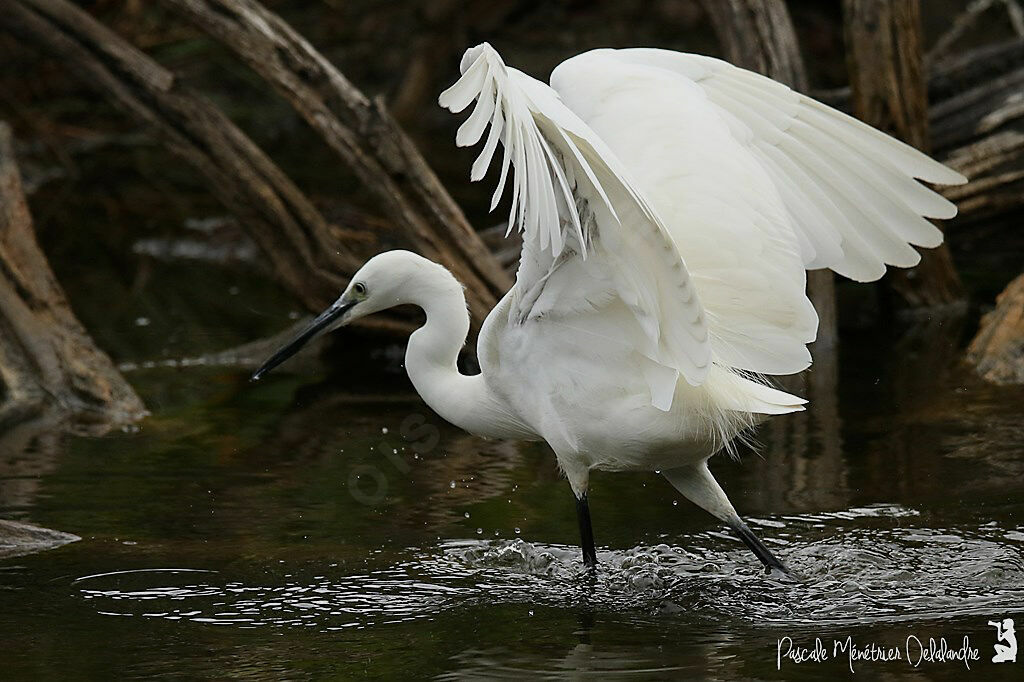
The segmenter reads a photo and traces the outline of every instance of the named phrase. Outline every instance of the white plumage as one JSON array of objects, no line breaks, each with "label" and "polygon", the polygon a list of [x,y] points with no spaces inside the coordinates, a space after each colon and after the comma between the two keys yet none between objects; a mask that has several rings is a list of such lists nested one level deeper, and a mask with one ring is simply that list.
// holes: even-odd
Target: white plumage
[{"label": "white plumage", "polygon": [[[952,218],[956,207],[915,179],[948,184],[966,182],[962,176],[901,142],[767,78],[711,58],[654,49],[596,50],[566,60],[552,72],[550,86],[507,66],[486,42],[465,52],[461,78],[440,96],[440,103],[456,113],[476,104],[457,132],[457,145],[484,145],[470,172],[473,180],[483,179],[501,144],[503,150],[491,209],[507,190],[512,195],[508,227],[522,232],[523,248],[515,285],[485,320],[477,345],[482,373],[468,378],[454,364],[469,325],[461,289],[446,270],[408,252],[388,252],[368,261],[336,304],[315,323],[313,332],[401,303],[414,303],[427,311],[427,323],[411,337],[406,358],[408,373],[424,400],[448,421],[480,435],[544,440],[551,446],[585,510],[590,470],[659,470],[690,499],[732,526],[768,567],[783,567],[744,525],[705,465],[708,459],[742,431],[768,416],[801,410],[806,401],[768,386],[764,376],[798,373],[811,363],[806,344],[814,340],[819,319],[806,295],[806,269],[827,268],[858,281],[877,280],[888,265],[913,266],[921,257],[912,246],[935,247],[943,234],[924,218]],[[288,355],[290,346],[267,362],[268,369]]]}]

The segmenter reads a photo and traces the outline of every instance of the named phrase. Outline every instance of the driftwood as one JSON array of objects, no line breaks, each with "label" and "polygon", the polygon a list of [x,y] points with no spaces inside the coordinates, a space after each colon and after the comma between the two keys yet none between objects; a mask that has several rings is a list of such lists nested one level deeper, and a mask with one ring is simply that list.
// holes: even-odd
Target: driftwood
[{"label": "driftwood", "polygon": [[75,425],[90,431],[98,431],[139,418],[145,413],[142,402],[103,352],[97,348],[86,331],[75,317],[37,242],[14,156],[10,128],[0,122],[0,428],[47,412],[63,414],[73,418]]},{"label": "driftwood", "polygon": [[[901,139],[926,153],[930,151],[927,87],[923,67],[919,0],[844,0],[844,17],[852,110],[858,118]],[[938,248],[923,251],[920,265],[910,269],[891,269],[885,280],[907,305],[914,307],[944,305],[964,300],[964,292],[947,245],[944,241]]]},{"label": "driftwood", "polygon": [[977,334],[968,348],[967,359],[976,366],[977,373],[988,381],[1000,384],[1024,384],[1024,273],[1012,281],[997,298],[995,309],[984,316]]},{"label": "driftwood", "polygon": [[1017,36],[1024,37],[1024,11],[1017,0],[971,0],[961,14],[957,16],[943,35],[938,39],[925,56],[926,63],[930,63],[948,54],[951,48],[977,21],[981,15],[996,5],[1001,5],[1007,16],[1008,21]]},{"label": "driftwood", "polygon": [[[703,5],[708,13],[727,59],[738,66],[765,74],[801,92],[808,92],[807,75],[792,22],[784,0],[703,0]],[[833,347],[837,338],[836,306],[833,273],[828,270],[809,271],[807,285],[808,295],[818,313],[819,324],[816,348]]]},{"label": "driftwood", "polygon": [[446,265],[467,288],[468,303],[476,321],[481,321],[512,283],[406,134],[401,130],[380,99],[370,100],[288,24],[254,0],[163,0],[237,55],[287,100],[376,196],[393,221],[404,230],[420,253]]}]

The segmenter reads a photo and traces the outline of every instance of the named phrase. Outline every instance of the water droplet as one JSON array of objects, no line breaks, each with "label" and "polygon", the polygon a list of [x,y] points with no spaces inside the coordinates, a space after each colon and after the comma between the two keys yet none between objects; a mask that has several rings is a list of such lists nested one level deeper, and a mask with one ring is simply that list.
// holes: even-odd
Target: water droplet
[{"label": "water droplet", "polygon": [[678,506],[678,500],[673,500],[673,506]]},{"label": "water droplet", "polygon": [[464,515],[465,518],[470,518],[470,514],[469,512],[465,512]]},{"label": "water droplet", "polygon": [[534,611],[532,609],[528,611],[528,615],[532,617],[534,615]]},{"label": "water droplet", "polygon": [[381,431],[383,435],[384,434],[387,434],[389,431],[387,427],[382,427]]},{"label": "water droplet", "polygon": [[518,535],[521,533],[521,529],[519,527],[515,527],[514,530],[515,534]]},{"label": "water droplet", "polygon": [[149,326],[151,322],[149,318],[145,317],[138,317],[135,321],[135,325],[140,327],[144,327]]},{"label": "water droplet", "polygon": [[449,488],[453,490],[456,486],[456,482],[453,480],[451,480],[449,484]]},{"label": "water droplet", "polygon": [[476,532],[480,536],[483,532],[482,528],[478,528],[477,527]]}]

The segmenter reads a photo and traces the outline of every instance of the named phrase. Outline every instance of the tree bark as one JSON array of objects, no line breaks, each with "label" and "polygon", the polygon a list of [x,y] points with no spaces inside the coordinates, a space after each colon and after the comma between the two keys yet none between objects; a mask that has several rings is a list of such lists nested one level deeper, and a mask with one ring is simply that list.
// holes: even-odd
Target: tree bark
[{"label": "tree bark", "polygon": [[[858,118],[901,139],[926,153],[930,151],[928,120],[927,84],[924,75],[921,36],[920,7],[918,0],[844,0],[844,18],[851,89],[852,110]],[[891,270],[885,280],[909,307],[916,307],[952,304],[963,300],[964,292],[947,246],[945,242],[937,248],[923,251],[920,265],[910,269]]]},{"label": "tree bark", "polygon": [[146,412],[142,402],[111,361],[95,344],[75,317],[36,240],[14,155],[10,128],[0,121],[0,430],[50,410],[72,417],[73,425],[89,431],[99,431],[140,418]]},{"label": "tree bark", "polygon": [[977,371],[985,380],[999,384],[1024,384],[1024,273],[1012,281],[997,298],[995,309],[983,317],[979,331],[968,348],[967,359],[976,366]]},{"label": "tree bark", "polygon": [[[703,5],[708,13],[727,59],[738,66],[764,74],[801,92],[807,92],[808,86],[806,71],[793,25],[784,0],[703,0]],[[819,349],[835,346],[837,338],[836,308],[833,273],[827,269],[807,272],[807,292],[819,316],[818,334],[815,344]]]},{"label": "tree bark", "polygon": [[375,194],[391,218],[402,227],[420,253],[447,266],[467,288],[470,308],[478,322],[483,319],[500,297],[511,287],[512,281],[484,244],[406,134],[399,127],[380,100],[367,98],[288,24],[254,0],[162,0],[230,49],[273,87],[355,172],[369,190]]}]

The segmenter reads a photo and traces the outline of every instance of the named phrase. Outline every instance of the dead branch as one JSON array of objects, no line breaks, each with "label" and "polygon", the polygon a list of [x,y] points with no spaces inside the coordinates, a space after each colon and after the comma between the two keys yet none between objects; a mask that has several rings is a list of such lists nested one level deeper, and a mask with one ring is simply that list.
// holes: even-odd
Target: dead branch
[{"label": "dead branch", "polygon": [[925,58],[926,63],[931,63],[947,54],[952,46],[976,23],[979,17],[997,3],[1001,4],[1006,11],[1008,22],[1018,36],[1024,37],[1024,11],[1016,0],[972,0],[960,15],[956,17],[948,30],[939,38],[928,52]]},{"label": "dead branch", "polygon": [[446,265],[467,288],[470,308],[479,322],[512,283],[405,133],[393,119],[380,99],[370,100],[288,24],[254,0],[162,0],[230,49],[273,87],[356,173],[369,191],[374,192],[389,216],[404,230],[419,252]]},{"label": "dead branch", "polygon": [[54,410],[72,417],[79,427],[98,431],[139,418],[146,412],[142,402],[105,354],[99,350],[74,315],[36,240],[13,151],[10,128],[0,121],[0,427]]},{"label": "dead branch", "polygon": [[166,147],[189,163],[211,182],[211,192],[235,214],[269,261],[277,278],[311,310],[320,309],[336,297],[345,282],[343,274],[354,272],[362,260],[331,236],[329,225],[305,196],[266,155],[213,104],[179,84],[175,76],[66,0],[12,0],[0,17],[0,24],[13,30],[22,39],[59,58],[88,83],[158,136]]}]

